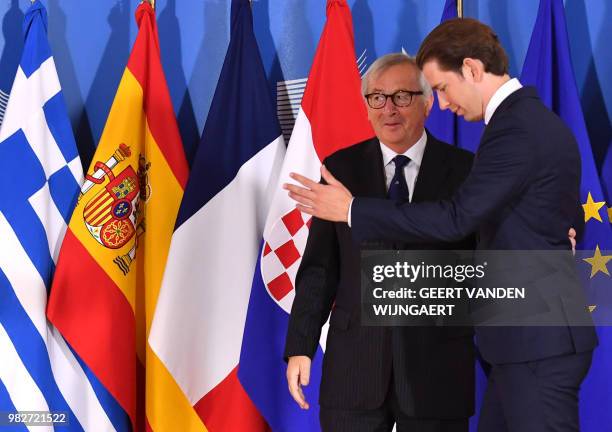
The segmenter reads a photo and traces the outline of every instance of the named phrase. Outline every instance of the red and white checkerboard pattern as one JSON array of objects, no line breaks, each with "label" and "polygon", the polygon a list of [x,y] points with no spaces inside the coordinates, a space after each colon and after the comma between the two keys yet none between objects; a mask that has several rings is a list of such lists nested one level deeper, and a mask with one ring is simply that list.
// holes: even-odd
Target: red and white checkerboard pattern
[{"label": "red and white checkerboard pattern", "polygon": [[274,224],[270,233],[265,240],[264,248],[261,261],[261,268],[263,280],[266,285],[269,294],[284,311],[290,313],[292,303],[295,296],[295,278],[306,245],[311,217],[295,209],[287,213]]}]

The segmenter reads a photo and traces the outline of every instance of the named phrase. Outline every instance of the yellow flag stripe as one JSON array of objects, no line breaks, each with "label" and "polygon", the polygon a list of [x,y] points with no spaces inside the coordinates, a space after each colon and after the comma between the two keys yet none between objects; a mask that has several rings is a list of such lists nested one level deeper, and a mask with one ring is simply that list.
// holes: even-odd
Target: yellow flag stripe
[{"label": "yellow flag stripe", "polygon": [[[149,424],[154,432],[171,432],[175,431],[190,432],[207,432],[207,429],[182,391],[161,361],[148,346],[147,351],[147,374],[146,411]],[[153,392],[149,391],[149,386],[153,388]]]},{"label": "yellow flag stripe", "polygon": [[146,335],[148,335],[162,282],[163,275],[168,254],[172,235],[183,193],[183,189],[174,175],[164,156],[156,142],[147,123],[145,138],[145,142],[147,158],[146,163],[150,165],[147,176],[150,187],[145,216],[146,226],[145,238],[146,248],[142,248],[145,255],[146,269],[143,282],[147,288],[146,299]]},{"label": "yellow flag stripe", "polygon": [[147,122],[145,132],[145,141],[146,157],[141,163],[145,165],[147,182],[144,187],[146,196],[145,231],[139,240],[140,244],[137,253],[136,261],[145,265],[138,267],[136,282],[136,301],[134,305],[136,317],[137,355],[144,365],[146,343],[162,281],[163,273],[170,245],[171,238],[183,191],[155,140]]},{"label": "yellow flag stripe", "polygon": [[[95,162],[107,162],[114,154],[121,144],[127,145],[130,149],[130,156],[120,161],[111,169],[116,177],[126,170],[133,170],[137,172],[140,151],[144,151],[144,131],[145,117],[142,107],[143,99],[142,88],[127,68],[123,75],[116,94],[99,144],[89,169],[88,173],[93,174]],[[71,220],[70,225],[71,230],[81,243],[91,254],[95,260],[123,293],[133,310],[135,305],[136,267],[139,263],[133,262],[133,266],[127,274],[123,273],[121,269],[114,261],[120,257],[128,255],[134,244],[133,238],[120,248],[112,249],[105,247],[96,240],[88,230],[84,220],[84,208],[89,205],[96,206],[100,203],[100,197],[96,195],[104,189],[110,180],[105,177],[100,185],[95,185],[80,198]]]},{"label": "yellow flag stripe", "polygon": [[[107,182],[95,186],[81,198],[70,224],[72,230],[82,244],[89,250],[96,261],[116,284],[123,293],[135,312],[137,292],[144,294],[141,298],[145,297],[146,335],[148,333],[159,291],[174,225],[183,191],[153,137],[142,108],[143,94],[140,84],[127,68],[118,89],[105,129],[89,172],[93,171],[93,164],[97,161],[105,161],[112,156],[118,146],[123,143],[129,146],[131,153],[129,157],[117,164],[113,171],[117,175],[129,166],[137,173],[140,164],[149,164],[147,174],[149,196],[145,206],[144,233],[136,233],[138,245],[136,252],[138,258],[132,264],[127,276],[114,261],[118,257],[128,255],[134,244],[133,240],[118,249],[109,249],[100,244],[90,233],[83,220],[84,208],[91,201],[99,211],[103,208],[97,206],[102,202],[96,195]],[[109,218],[97,216],[95,222],[100,225]],[[144,345],[141,345],[140,353],[144,358]],[[148,287],[147,292],[143,292],[144,286]],[[96,216],[92,211],[89,216]]]}]

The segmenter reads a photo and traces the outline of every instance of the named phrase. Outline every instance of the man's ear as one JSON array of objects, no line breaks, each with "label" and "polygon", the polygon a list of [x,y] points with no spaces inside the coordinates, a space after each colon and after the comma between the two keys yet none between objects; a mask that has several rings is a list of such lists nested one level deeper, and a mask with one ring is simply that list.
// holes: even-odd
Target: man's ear
[{"label": "man's ear", "polygon": [[481,60],[476,59],[472,58],[464,58],[462,66],[462,73],[464,77],[470,81],[475,82],[480,82],[483,78],[485,73],[484,66]]}]

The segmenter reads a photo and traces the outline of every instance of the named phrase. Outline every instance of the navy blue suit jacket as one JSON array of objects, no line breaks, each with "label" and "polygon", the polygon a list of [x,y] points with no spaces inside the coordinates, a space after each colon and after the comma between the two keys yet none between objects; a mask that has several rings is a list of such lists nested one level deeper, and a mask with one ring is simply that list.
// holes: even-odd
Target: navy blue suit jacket
[{"label": "navy blue suit jacket", "polygon": [[[410,242],[435,241],[455,241],[472,232],[477,231],[477,248],[492,250],[569,250],[568,230],[578,223],[580,172],[580,154],[573,135],[558,117],[544,106],[533,88],[524,87],[508,96],[495,111],[483,134],[471,173],[451,200],[397,205],[390,201],[356,197],[352,205],[351,216],[353,239],[359,243],[374,239]],[[481,327],[476,329],[478,345],[485,359],[493,363],[528,361],[592,349],[598,342],[591,326],[565,326],[551,327]],[[584,309],[571,311],[571,315],[587,314]]]}]

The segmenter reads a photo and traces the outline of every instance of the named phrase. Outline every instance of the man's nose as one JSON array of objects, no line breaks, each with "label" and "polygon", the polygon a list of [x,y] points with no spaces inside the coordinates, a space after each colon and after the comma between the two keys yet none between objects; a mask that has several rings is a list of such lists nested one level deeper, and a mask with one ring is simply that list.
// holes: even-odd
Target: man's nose
[{"label": "man's nose", "polygon": [[450,104],[442,93],[443,92],[437,91],[436,94],[437,92],[438,101],[440,109],[443,110],[448,109],[448,108]]}]

